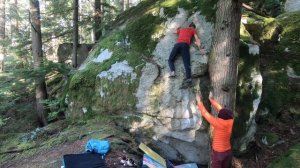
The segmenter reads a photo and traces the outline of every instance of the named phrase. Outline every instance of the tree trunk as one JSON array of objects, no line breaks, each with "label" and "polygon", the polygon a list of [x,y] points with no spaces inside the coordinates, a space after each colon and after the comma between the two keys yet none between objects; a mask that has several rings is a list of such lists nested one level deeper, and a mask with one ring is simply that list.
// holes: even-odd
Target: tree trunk
[{"label": "tree trunk", "polygon": [[0,0],[0,72],[3,72],[4,70],[4,65],[5,49],[4,45],[5,35],[5,0]]},{"label": "tree trunk", "polygon": [[72,62],[73,68],[77,68],[77,54],[78,38],[78,0],[74,0],[73,5],[74,12],[73,13],[73,45],[72,58]]},{"label": "tree trunk", "polygon": [[16,40],[18,36],[19,29],[18,12],[18,4],[17,0],[11,0],[10,3],[10,11],[11,11],[10,15],[12,15],[11,24],[11,42],[13,47],[17,46],[17,40]]},{"label": "tree trunk", "polygon": [[125,10],[129,9],[130,5],[130,0],[124,0],[125,2]]},{"label": "tree trunk", "polygon": [[125,0],[120,0],[120,10],[121,12],[125,11]]},{"label": "tree trunk", "polygon": [[219,0],[217,4],[216,21],[213,40],[212,45],[212,49],[210,54],[209,63],[209,70],[211,83],[212,87],[212,91],[215,99],[222,105],[234,111],[235,103],[237,80],[237,67],[239,51],[239,41],[240,37],[239,32],[240,27],[241,11],[241,4],[240,0]]},{"label": "tree trunk", "polygon": [[[32,52],[34,63],[34,69],[38,69],[43,63],[42,43],[41,38],[41,30],[40,15],[39,0],[30,0],[30,14],[31,30],[32,48]],[[39,121],[40,122],[42,126],[47,125],[47,110],[44,106],[42,102],[46,99],[47,99],[47,94],[45,80],[44,76],[39,78],[35,80],[37,85],[36,90],[36,108]]]},{"label": "tree trunk", "polygon": [[101,0],[95,0],[95,3],[94,7],[95,5],[94,13],[95,11],[94,20],[95,21],[94,32],[95,42],[97,42],[100,38],[102,34],[101,29],[101,19],[102,15],[101,4],[102,3]]}]

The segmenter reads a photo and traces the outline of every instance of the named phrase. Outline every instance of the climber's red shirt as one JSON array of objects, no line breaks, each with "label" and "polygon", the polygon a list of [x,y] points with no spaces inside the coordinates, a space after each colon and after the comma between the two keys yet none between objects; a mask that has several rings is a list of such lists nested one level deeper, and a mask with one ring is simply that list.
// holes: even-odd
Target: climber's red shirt
[{"label": "climber's red shirt", "polygon": [[185,43],[190,44],[190,42],[193,36],[196,35],[197,35],[197,31],[193,28],[191,27],[187,27],[189,28],[178,29],[176,33],[177,33],[178,37],[176,44],[177,43]]},{"label": "climber's red shirt", "polygon": [[[232,133],[233,119],[225,120],[224,120],[220,118],[216,118],[209,113],[204,106],[202,102],[198,102],[198,106],[200,111],[201,111],[202,116],[212,125],[214,129],[213,132],[213,142],[212,146],[214,151],[219,152],[223,152],[227,151],[231,149],[230,138]],[[216,110],[219,111],[220,108],[221,110],[221,107],[215,100],[211,99],[210,98],[211,103]]]}]

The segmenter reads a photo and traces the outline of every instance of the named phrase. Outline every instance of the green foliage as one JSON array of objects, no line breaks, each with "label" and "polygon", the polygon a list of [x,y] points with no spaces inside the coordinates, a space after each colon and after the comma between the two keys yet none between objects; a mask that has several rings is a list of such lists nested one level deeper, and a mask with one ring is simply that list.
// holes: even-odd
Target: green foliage
[{"label": "green foliage", "polygon": [[266,134],[262,136],[262,142],[267,144],[264,144],[270,146],[271,146],[277,142],[278,142],[279,138],[279,137],[276,133],[268,132],[269,133],[264,133]]},{"label": "green foliage", "polygon": [[282,13],[284,9],[284,5],[286,0],[258,0],[254,1],[252,0],[248,0],[246,1],[251,1],[252,6],[257,10],[262,12],[263,13],[267,14],[267,15],[275,17]]},{"label": "green foliage", "polygon": [[249,43],[252,38],[249,32],[248,32],[243,24],[241,24],[240,29],[240,39],[247,43]]},{"label": "green foliage", "polygon": [[[207,17],[206,18],[206,19],[211,22],[215,22],[215,18],[216,8],[218,0],[204,0],[200,1],[197,2],[201,3],[197,6],[200,6],[201,14]],[[196,2],[198,1],[196,0],[195,0]]]},{"label": "green foliage", "polygon": [[[0,77],[0,104],[1,102],[0,111],[0,115],[3,118],[10,118],[5,122],[8,123],[4,126],[2,128],[4,132],[8,131],[12,132],[17,131],[21,131],[29,129],[36,124],[36,114],[34,110],[35,104],[34,102],[35,98],[35,79],[44,76],[50,72],[56,72],[60,74],[68,75],[70,68],[65,65],[51,62],[45,62],[41,68],[34,70],[26,68],[19,68],[13,71],[13,73],[2,73]],[[55,117],[53,116],[58,109],[55,109],[53,114],[50,114],[50,117]],[[54,110],[53,102],[48,105]],[[57,97],[57,99],[52,101],[61,101],[61,97]],[[51,85],[56,82],[52,81],[53,82],[48,84]],[[62,111],[61,107],[64,106],[59,106],[60,111]]]},{"label": "green foliage", "polygon": [[253,86],[252,82],[253,78],[253,73],[259,72],[259,56],[249,55],[249,47],[245,43],[241,42],[240,45],[240,54],[238,68],[238,82],[236,100],[236,107],[235,120],[233,129],[234,149],[241,145],[237,143],[241,140],[239,138],[244,136],[247,132],[252,123],[249,123],[250,114],[253,110],[253,101],[258,98],[257,90],[262,89],[256,82]]},{"label": "green foliage", "polygon": [[[300,51],[299,44],[300,46],[300,12],[298,11],[299,12],[288,13],[278,16],[278,18],[277,18],[280,24],[283,29],[281,34],[281,38],[279,47],[277,50],[282,52],[285,48],[289,48],[290,52],[294,54],[299,55]],[[298,67],[297,71],[300,71],[300,67]]]},{"label": "green foliage", "polygon": [[[292,68],[297,72],[300,72],[300,61],[298,58],[298,53],[300,52],[299,45],[294,39],[300,39],[300,26],[299,22],[300,12],[296,12],[292,13],[286,14],[278,16],[278,21],[282,28],[281,38],[278,44],[270,44],[273,46],[266,47],[269,63],[263,63],[268,65],[266,72],[268,75],[268,80],[264,80],[264,86],[265,97],[261,105],[262,109],[265,107],[269,108],[273,116],[283,109],[284,109],[284,106],[298,102],[300,99],[299,92],[295,92],[295,90],[290,86],[289,81],[287,74],[287,68],[288,66]],[[284,52],[287,47],[290,51],[290,53]]]},{"label": "green foliage", "polygon": [[6,124],[6,123],[9,118],[2,118],[0,114],[0,127],[1,127]]},{"label": "green foliage", "polygon": [[201,0],[203,1],[195,0],[165,0],[167,1],[162,1],[159,5],[159,7],[163,7],[165,9],[164,11],[168,18],[169,17],[173,17],[177,14],[178,10],[176,9],[181,8],[182,8],[188,11],[189,15],[191,15],[196,12],[201,10],[201,14],[207,17],[206,18],[206,19],[211,22],[214,22],[215,18],[215,7],[217,3],[217,0]]},{"label": "green foliage", "polygon": [[278,159],[277,159],[269,165],[268,164],[267,168],[282,168],[284,167],[295,168],[299,167],[300,163],[300,144],[296,144],[296,145],[290,148],[288,152],[287,152],[282,156]]},{"label": "green foliage", "polygon": [[[299,12],[281,15],[277,19],[271,18],[265,18],[257,15],[251,12],[245,12],[244,17],[247,17],[248,22],[246,25],[247,30],[253,35],[255,41],[262,42],[263,54],[263,59],[261,59],[261,65],[263,69],[265,75],[263,83],[264,87],[264,91],[263,98],[260,105],[259,110],[260,111],[266,108],[270,110],[269,118],[275,117],[278,112],[282,110],[285,106],[290,104],[294,102],[298,102],[300,97],[298,93],[293,90],[290,86],[288,81],[289,81],[287,74],[287,66],[292,67],[296,72],[300,72],[300,63],[297,55],[300,51],[296,39],[295,43],[291,43],[292,39],[300,38],[299,19]],[[281,35],[279,43],[278,41],[278,33],[280,33],[280,26],[281,28]],[[290,53],[283,52],[287,47],[290,51]]]},{"label": "green foliage", "polygon": [[[47,109],[50,109],[50,113],[49,111],[47,118],[49,122],[53,121],[58,119],[58,117],[60,114],[61,113],[65,113],[63,112],[67,109],[66,108],[65,106],[61,106],[61,102],[65,100],[63,99],[63,100],[59,97],[60,98],[52,99],[47,99],[42,102]],[[65,97],[61,97],[63,98]]]}]

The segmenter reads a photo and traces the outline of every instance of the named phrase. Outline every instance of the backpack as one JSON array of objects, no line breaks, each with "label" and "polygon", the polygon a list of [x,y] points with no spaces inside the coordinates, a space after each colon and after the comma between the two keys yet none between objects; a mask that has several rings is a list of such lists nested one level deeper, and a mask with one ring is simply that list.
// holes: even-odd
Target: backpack
[{"label": "backpack", "polygon": [[86,152],[97,153],[102,155],[102,157],[106,155],[106,154],[110,149],[110,145],[109,141],[105,140],[90,139],[86,144],[85,149]]}]

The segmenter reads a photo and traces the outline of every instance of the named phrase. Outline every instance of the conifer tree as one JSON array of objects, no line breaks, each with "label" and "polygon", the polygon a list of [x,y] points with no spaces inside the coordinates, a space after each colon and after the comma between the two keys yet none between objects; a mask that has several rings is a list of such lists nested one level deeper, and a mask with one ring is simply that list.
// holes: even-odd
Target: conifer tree
[{"label": "conifer tree", "polygon": [[73,45],[72,58],[72,62],[73,68],[76,68],[77,66],[77,54],[78,38],[78,0],[74,0],[73,9],[74,9],[73,14]]},{"label": "conifer tree", "polygon": [[101,15],[102,17],[101,2],[102,4],[101,0],[95,0],[94,7],[94,13],[95,11],[94,18],[95,23],[94,30],[94,38],[95,40],[94,39],[95,42],[99,40],[101,36]]},{"label": "conifer tree", "polygon": [[[38,69],[42,66],[43,62],[42,41],[41,26],[40,17],[40,13],[39,0],[30,0],[30,16],[31,32],[32,48],[32,52],[34,64],[34,69]],[[47,125],[48,121],[47,120],[47,110],[42,102],[46,99],[47,99],[47,93],[45,81],[45,77],[41,76],[36,79],[36,109],[38,117],[39,123],[43,126]]]},{"label": "conifer tree", "polygon": [[4,64],[5,50],[4,46],[5,32],[5,0],[0,0],[0,71],[1,73],[4,69]]}]

